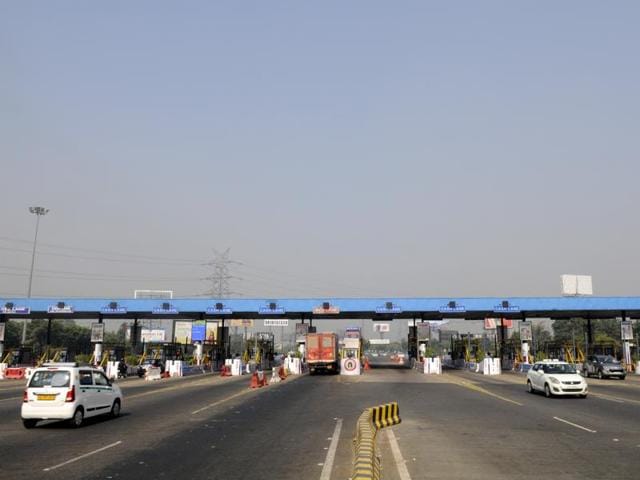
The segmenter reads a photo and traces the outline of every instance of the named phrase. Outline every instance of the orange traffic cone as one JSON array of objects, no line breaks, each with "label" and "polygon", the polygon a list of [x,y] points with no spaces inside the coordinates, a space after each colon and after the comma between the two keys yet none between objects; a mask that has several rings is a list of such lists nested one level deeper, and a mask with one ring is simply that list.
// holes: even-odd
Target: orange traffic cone
[{"label": "orange traffic cone", "polygon": [[365,357],[364,362],[364,370],[371,370],[371,368],[369,362],[368,357]]},{"label": "orange traffic cone", "polygon": [[285,370],[283,366],[279,366],[281,367],[278,370],[278,374],[281,380],[282,380],[286,379],[286,374]]},{"label": "orange traffic cone", "polygon": [[223,365],[222,368],[220,375],[222,377],[232,376],[231,375],[231,370],[229,366],[227,365]]},{"label": "orange traffic cone", "polygon": [[254,372],[252,375],[250,384],[250,388],[260,388],[262,385],[258,378],[258,376],[257,372]]}]

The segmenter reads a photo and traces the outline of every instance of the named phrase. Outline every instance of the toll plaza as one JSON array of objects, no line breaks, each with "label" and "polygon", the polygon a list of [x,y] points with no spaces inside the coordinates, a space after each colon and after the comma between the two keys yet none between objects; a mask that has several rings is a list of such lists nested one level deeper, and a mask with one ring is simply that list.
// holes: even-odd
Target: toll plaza
[{"label": "toll plaza", "polygon": [[[412,323],[409,333],[409,354],[418,359],[425,354],[429,334],[427,322],[452,318],[474,320],[496,317],[502,319],[497,331],[505,331],[502,321],[547,318],[558,320],[573,318],[594,319],[619,318],[623,321],[640,318],[640,297],[567,297],[396,298],[266,299],[189,299],[59,298],[0,298],[0,324],[10,319],[46,319],[50,327],[52,322],[67,319],[85,319],[96,320],[92,326],[92,341],[95,345],[94,356],[103,359],[104,323],[126,319],[132,321],[131,341],[134,345],[146,338],[139,336],[140,320],[159,318],[172,320],[173,337],[181,337],[181,342],[165,342],[161,348],[163,356],[179,358],[185,348],[193,348],[198,359],[215,358],[221,361],[231,356],[229,341],[229,324],[235,319],[297,319],[304,328],[297,332],[298,348],[304,350],[304,333],[313,331],[314,325],[326,319],[370,319],[376,322],[391,322],[397,319],[410,319]],[[255,342],[249,355],[269,355],[273,353],[272,341],[262,334]],[[11,353],[21,357],[23,361],[30,358],[31,352],[25,348]],[[522,354],[527,355],[527,340],[523,339]],[[505,349],[506,337],[501,335],[501,351]],[[0,342],[0,358],[4,356],[4,342]],[[115,349],[110,355],[119,355]]]}]

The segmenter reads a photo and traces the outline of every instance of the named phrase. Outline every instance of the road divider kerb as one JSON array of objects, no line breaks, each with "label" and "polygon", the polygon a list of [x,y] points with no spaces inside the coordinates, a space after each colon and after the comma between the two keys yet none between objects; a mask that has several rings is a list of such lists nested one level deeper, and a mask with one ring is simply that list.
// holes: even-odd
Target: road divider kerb
[{"label": "road divider kerb", "polygon": [[361,414],[357,421],[353,442],[352,480],[379,480],[381,477],[381,459],[376,450],[376,437],[378,430],[399,424],[401,421],[399,414],[399,407],[397,402],[390,403],[368,408]]}]

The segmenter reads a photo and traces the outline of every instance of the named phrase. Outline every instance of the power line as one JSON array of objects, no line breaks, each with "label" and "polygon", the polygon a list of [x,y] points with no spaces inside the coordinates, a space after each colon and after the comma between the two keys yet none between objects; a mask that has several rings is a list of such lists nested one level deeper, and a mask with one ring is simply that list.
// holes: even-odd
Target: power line
[{"label": "power line", "polygon": [[238,265],[241,263],[230,259],[230,247],[223,252],[219,252],[214,249],[214,257],[211,261],[204,264],[213,268],[212,274],[203,280],[211,282],[211,289],[203,294],[218,299],[226,298],[239,293],[231,291],[230,284],[230,279],[238,279],[230,274],[230,266],[234,264]]}]

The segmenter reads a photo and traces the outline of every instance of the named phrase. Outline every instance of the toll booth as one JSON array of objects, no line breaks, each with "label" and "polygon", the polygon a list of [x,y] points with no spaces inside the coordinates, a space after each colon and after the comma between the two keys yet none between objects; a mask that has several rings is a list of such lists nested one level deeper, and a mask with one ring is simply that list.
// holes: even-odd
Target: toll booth
[{"label": "toll booth", "polygon": [[306,337],[307,333],[315,333],[317,329],[309,324],[301,323],[296,323],[296,351],[300,353],[301,358],[306,358]]},{"label": "toll booth", "polygon": [[268,369],[272,367],[274,359],[275,347],[274,334],[270,332],[257,332],[252,339],[247,342],[247,349],[245,353],[245,357],[246,359],[255,361],[256,365],[261,367],[263,369]]},{"label": "toll booth", "polygon": [[11,359],[13,365],[32,365],[36,363],[36,358],[34,355],[32,347],[22,346],[12,351],[12,361]]},{"label": "toll booth", "polygon": [[363,346],[363,342],[361,337],[361,333],[359,329],[354,328],[346,330],[345,337],[341,343],[340,358],[340,375],[360,375],[362,371]]}]

